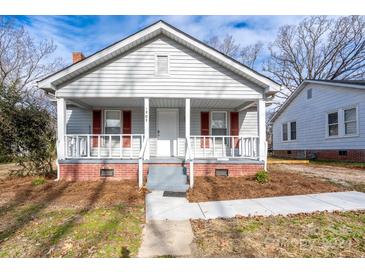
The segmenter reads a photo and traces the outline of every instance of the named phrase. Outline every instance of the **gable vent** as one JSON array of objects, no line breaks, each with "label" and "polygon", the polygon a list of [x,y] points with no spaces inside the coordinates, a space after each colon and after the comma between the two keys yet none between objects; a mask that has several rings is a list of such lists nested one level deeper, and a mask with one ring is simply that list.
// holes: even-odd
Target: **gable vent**
[{"label": "gable vent", "polygon": [[156,71],[157,75],[167,75],[168,73],[168,56],[166,55],[158,55],[157,58]]}]

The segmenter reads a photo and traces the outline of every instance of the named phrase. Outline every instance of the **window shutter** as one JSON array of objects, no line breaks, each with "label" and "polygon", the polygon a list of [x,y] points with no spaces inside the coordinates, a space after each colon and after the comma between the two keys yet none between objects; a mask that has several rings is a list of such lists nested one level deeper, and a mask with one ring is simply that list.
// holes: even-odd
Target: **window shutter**
[{"label": "window shutter", "polygon": [[[209,112],[201,112],[201,135],[204,136],[208,136],[209,134]],[[207,138],[205,138],[205,148],[209,148],[209,139]],[[201,148],[204,148],[204,138],[202,138],[201,141]]]},{"label": "window shutter", "polygon": [[[101,110],[93,110],[93,123],[92,134],[101,134]],[[97,147],[98,145],[98,137],[93,135],[92,140],[93,147]]]},{"label": "window shutter", "polygon": [[[233,136],[238,136],[239,134],[239,113],[237,112],[230,112],[230,135]],[[234,138],[235,148],[238,148],[238,138]],[[230,141],[231,143],[231,140]],[[231,146],[232,148],[232,145]]]},{"label": "window shutter", "polygon": [[[131,111],[123,111],[123,134],[131,134],[132,119],[131,118]],[[123,139],[123,147],[131,147],[131,138],[128,136],[124,136]]]}]

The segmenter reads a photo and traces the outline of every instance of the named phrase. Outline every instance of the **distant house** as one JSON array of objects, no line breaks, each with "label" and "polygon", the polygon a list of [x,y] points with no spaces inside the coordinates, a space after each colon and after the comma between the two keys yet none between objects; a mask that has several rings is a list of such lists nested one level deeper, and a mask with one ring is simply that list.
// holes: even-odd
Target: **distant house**
[{"label": "distant house", "polygon": [[216,175],[237,176],[252,174],[264,168],[266,160],[265,104],[281,88],[279,84],[166,23],[160,21],[86,58],[80,53],[74,53],[72,65],[40,81],[37,85],[49,94],[57,103],[58,134],[57,141],[59,179],[79,180],[118,179],[138,179],[140,187],[144,177],[148,173],[147,185],[163,190],[172,189],[171,185],[183,182],[182,186],[173,189],[187,189],[186,178],[188,176],[192,188],[194,176]]},{"label": "distant house", "polygon": [[365,161],[365,81],[357,81],[345,80],[341,81],[319,80],[305,80],[277,112],[270,121],[273,123],[273,153],[275,156],[295,158],[312,158],[332,160]]}]

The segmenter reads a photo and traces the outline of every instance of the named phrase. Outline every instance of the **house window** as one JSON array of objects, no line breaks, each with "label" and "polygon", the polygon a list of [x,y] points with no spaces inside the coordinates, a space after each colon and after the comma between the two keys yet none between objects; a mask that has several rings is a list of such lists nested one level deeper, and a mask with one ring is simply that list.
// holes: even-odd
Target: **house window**
[{"label": "house window", "polygon": [[288,127],[287,123],[283,124],[282,125],[282,139],[283,141],[287,141],[288,139]]},{"label": "house window", "polygon": [[118,110],[105,110],[105,133],[108,134],[120,134],[121,130],[120,111]]},{"label": "house window", "polygon": [[292,140],[296,140],[296,122],[294,121],[295,122],[291,122],[290,125],[290,139]]},{"label": "house window", "polygon": [[312,97],[312,89],[308,89],[307,92],[307,99],[311,99]]},{"label": "house window", "polygon": [[344,123],[345,135],[352,135],[357,133],[357,117],[356,108],[351,108],[349,109],[345,109],[344,112]]},{"label": "house window", "polygon": [[212,114],[212,121],[211,125],[212,131],[212,135],[216,135],[214,136],[221,135],[227,135],[227,112],[219,111],[213,111]]},{"label": "house window", "polygon": [[166,55],[157,55],[156,66],[156,74],[159,75],[167,75],[169,73],[168,68],[168,56]]},{"label": "house window", "polygon": [[338,112],[328,113],[328,136],[338,136],[338,130],[339,126],[338,121]]}]

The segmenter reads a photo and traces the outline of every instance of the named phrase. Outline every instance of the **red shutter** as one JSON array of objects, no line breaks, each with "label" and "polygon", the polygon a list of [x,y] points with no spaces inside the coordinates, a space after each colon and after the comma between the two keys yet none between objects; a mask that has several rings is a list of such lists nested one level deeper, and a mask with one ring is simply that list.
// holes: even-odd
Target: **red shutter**
[{"label": "red shutter", "polygon": [[[131,128],[132,124],[131,117],[131,111],[123,111],[123,134],[131,134]],[[127,136],[124,136],[123,139],[123,147],[131,147],[131,137]]]},{"label": "red shutter", "polygon": [[[239,134],[239,113],[237,112],[230,112],[230,135],[233,136],[238,136]],[[235,148],[238,148],[238,138],[234,138]]]},{"label": "red shutter", "polygon": [[[93,125],[92,134],[101,134],[101,110],[93,110]],[[93,139],[92,144],[93,142],[93,147],[97,147],[98,145],[98,138],[97,136],[93,136],[92,139]]]},{"label": "red shutter", "polygon": [[[208,136],[209,134],[209,112],[201,112],[201,135],[204,136]],[[209,138],[205,138],[205,144],[205,148],[209,148]],[[201,141],[201,148],[203,148],[204,146],[204,138],[202,138]]]}]

